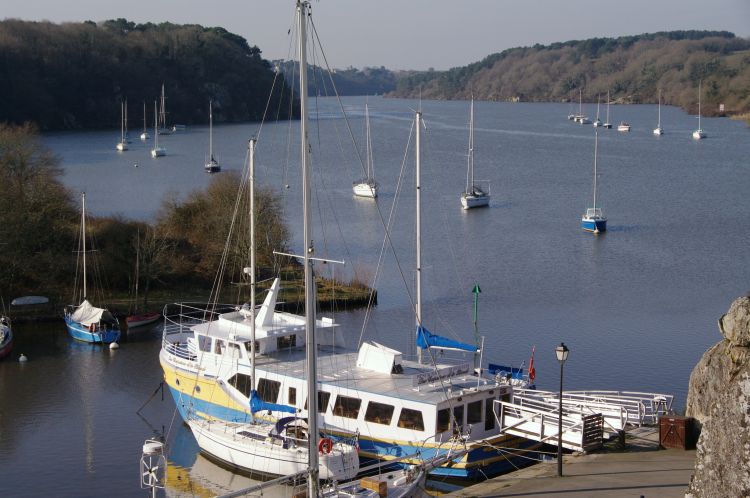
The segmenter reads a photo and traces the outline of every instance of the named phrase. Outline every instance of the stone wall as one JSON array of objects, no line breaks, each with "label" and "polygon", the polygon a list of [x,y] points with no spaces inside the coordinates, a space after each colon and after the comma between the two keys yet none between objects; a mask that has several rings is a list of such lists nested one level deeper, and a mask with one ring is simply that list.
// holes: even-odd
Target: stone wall
[{"label": "stone wall", "polygon": [[734,301],[727,313],[719,319],[719,329],[724,338],[706,352],[694,369],[690,378],[686,415],[697,419],[702,430],[697,445],[695,469],[685,497],[707,498],[750,497],[750,297],[743,297]]}]

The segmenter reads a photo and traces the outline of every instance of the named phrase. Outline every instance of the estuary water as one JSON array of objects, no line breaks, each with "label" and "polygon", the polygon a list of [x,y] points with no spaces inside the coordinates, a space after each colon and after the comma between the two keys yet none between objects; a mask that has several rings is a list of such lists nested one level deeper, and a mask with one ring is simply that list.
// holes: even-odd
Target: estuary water
[{"label": "estuary water", "polygon": [[[370,338],[413,355],[414,173],[412,124],[414,108],[422,107],[425,124],[422,133],[423,318],[430,331],[469,342],[474,341],[472,287],[479,283],[478,332],[484,339],[484,361],[526,365],[534,345],[538,387],[556,390],[560,373],[553,349],[562,341],[572,350],[565,366],[565,388],[651,391],[675,394],[675,408],[684,408],[690,372],[704,351],[721,338],[715,323],[735,298],[750,291],[750,195],[750,131],[743,123],[726,119],[702,119],[708,139],[693,141],[696,119],[673,107],[662,107],[663,136],[655,137],[657,106],[611,106],[611,123],[630,122],[631,133],[599,129],[599,199],[609,219],[608,232],[595,236],[580,229],[580,217],[593,198],[594,127],[568,122],[569,105],[475,102],[475,177],[491,182],[491,207],[465,212],[458,201],[466,180],[469,102],[440,102],[369,98],[376,178],[381,185],[378,201],[352,198],[351,185],[363,172],[349,134],[355,137],[364,156],[364,97],[343,98],[349,126],[334,99],[314,99],[311,126],[317,255],[347,261],[333,276],[376,279],[379,302],[366,322],[364,310],[329,312],[343,327],[351,345]],[[11,359],[0,363],[0,496],[131,496],[139,494],[138,461],[143,440],[154,431],[169,433],[171,471],[167,492],[171,496],[203,496],[240,487],[249,482],[200,457],[193,438],[174,411],[173,401],[159,392],[137,413],[160,383],[158,328],[124,342],[118,352],[69,340],[62,318],[59,323],[17,325],[17,346]],[[208,148],[207,126],[159,138],[169,155],[153,160],[133,129],[130,151],[115,153],[120,130],[46,134],[42,140],[63,159],[64,181],[73,191],[85,190],[90,212],[153,221],[165,201],[184,199],[213,180],[203,170]],[[257,182],[279,193],[292,237],[291,250],[300,251],[301,234],[299,148],[295,122],[214,126],[214,149],[224,171],[242,171],[249,137],[258,135]],[[379,265],[385,221],[394,205],[391,241]],[[20,351],[30,356],[26,365],[14,361]]]}]

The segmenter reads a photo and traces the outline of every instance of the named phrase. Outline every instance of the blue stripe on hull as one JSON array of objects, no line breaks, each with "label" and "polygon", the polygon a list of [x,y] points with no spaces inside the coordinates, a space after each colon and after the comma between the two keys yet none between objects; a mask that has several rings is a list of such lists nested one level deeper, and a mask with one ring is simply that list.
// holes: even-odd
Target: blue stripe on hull
[{"label": "blue stripe on hull", "polygon": [[[432,470],[431,475],[458,479],[479,480],[509,472],[517,468],[533,463],[537,455],[533,452],[529,453],[539,443],[521,438],[513,438],[512,448],[506,444],[502,444],[502,449],[494,451],[486,451],[486,447],[478,448],[469,452],[466,458],[469,463],[476,462],[467,468],[440,467]],[[238,422],[249,422],[249,415],[242,411],[229,408],[195,398],[169,386],[170,391],[180,414],[184,421],[188,419],[188,412],[206,417],[213,417],[224,420]],[[400,445],[391,444],[384,441],[368,439],[360,434],[359,445],[362,452],[367,456],[376,454],[384,458],[394,458],[403,457],[420,453],[422,458],[427,459],[439,454],[443,455],[446,451],[433,448],[428,448],[420,446]],[[528,450],[523,452],[523,456],[513,455],[512,451],[517,449]],[[486,464],[480,462],[498,457],[505,457]],[[395,468],[400,465],[394,464]]]},{"label": "blue stripe on hull", "polygon": [[600,220],[596,221],[581,221],[581,228],[584,230],[593,232],[598,229],[599,233],[600,232],[606,231],[606,224],[607,224],[606,220]]},{"label": "blue stripe on hull", "polygon": [[77,340],[92,343],[106,343],[117,342],[120,338],[120,329],[110,329],[103,331],[92,332],[86,327],[80,323],[73,321],[66,317],[65,319],[68,332],[70,336]]}]

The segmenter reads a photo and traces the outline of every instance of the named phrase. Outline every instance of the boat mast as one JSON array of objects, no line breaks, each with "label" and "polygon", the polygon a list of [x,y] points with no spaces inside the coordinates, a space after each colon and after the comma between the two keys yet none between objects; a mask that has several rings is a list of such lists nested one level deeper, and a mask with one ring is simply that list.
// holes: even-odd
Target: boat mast
[{"label": "boat mast", "polygon": [[579,116],[583,116],[582,109],[582,89],[579,88]]},{"label": "boat mast", "polygon": [[250,216],[250,283],[251,293],[250,304],[252,313],[250,350],[251,364],[251,392],[255,390],[256,382],[255,383],[256,350],[255,346],[256,338],[256,256],[255,233],[255,173],[254,158],[256,139],[251,137],[248,144],[249,146],[249,180],[250,198],[249,202]]},{"label": "boat mast", "polygon": [[474,139],[474,127],[473,123],[474,115],[474,105],[473,94],[472,94],[470,110],[470,124],[469,143],[468,166],[468,170],[466,191],[467,195],[473,191],[474,181],[474,163],[473,159]]},{"label": "boat mast", "polygon": [[365,108],[366,130],[366,144],[367,152],[366,156],[367,164],[366,179],[367,181],[371,180],[373,176],[372,172],[373,166],[372,150],[371,137],[369,115],[369,110],[367,102]]},{"label": "boat mast", "polygon": [[83,253],[83,300],[86,300],[87,296],[87,285],[86,262],[86,235],[85,212],[85,192],[82,192],[82,214],[81,233]]},{"label": "boat mast", "polygon": [[598,130],[595,130],[595,145],[594,168],[594,187],[593,204],[593,208],[596,209],[597,193],[597,167],[598,145]]},{"label": "boat mast", "polygon": [[[123,124],[125,132],[126,134],[128,129],[128,110],[127,99],[125,99],[124,106],[124,122]],[[124,138],[124,134],[123,133],[123,135]]]},{"label": "boat mast", "polygon": [[146,108],[146,104],[144,99],[143,104],[143,133],[145,134],[147,131],[147,125]]},{"label": "boat mast", "polygon": [[607,115],[606,122],[609,123],[610,115],[609,117],[610,99],[610,92],[608,89],[607,98]]},{"label": "boat mast", "polygon": [[305,0],[297,0],[299,51],[300,127],[301,156],[303,183],[303,212],[304,216],[303,231],[305,299],[306,356],[307,364],[308,428],[309,449],[308,472],[308,496],[314,498],[318,496],[319,461],[318,456],[318,427],[317,420],[318,406],[316,372],[316,360],[317,346],[315,336],[315,286],[312,262],[314,251],[311,228],[311,181],[309,167],[309,155],[307,101],[306,23],[306,17],[309,12],[310,4]]},{"label": "boat mast", "polygon": [[698,130],[701,130],[701,92],[702,94],[701,88],[702,84],[702,80],[699,80],[699,90],[698,111]]},{"label": "boat mast", "polygon": [[154,150],[158,150],[158,118],[157,107],[157,103],[158,102],[154,101],[154,108],[155,112],[154,123],[154,139],[155,141]]},{"label": "boat mast", "polygon": [[124,132],[125,114],[125,109],[124,102],[121,101],[121,143],[124,143],[125,139],[124,138]]},{"label": "boat mast", "polygon": [[657,128],[661,128],[661,124],[660,118],[661,114],[660,110],[661,98],[661,90],[659,90],[658,99],[658,121]]},{"label": "boat mast", "polygon": [[[209,162],[213,161],[212,144],[212,101],[210,98],[209,103]],[[252,155],[250,160],[252,166]]]},{"label": "boat mast", "polygon": [[[416,319],[417,331],[422,325],[422,313],[421,292],[422,291],[421,278],[421,206],[420,153],[420,137],[421,115],[421,110],[415,112],[416,140],[415,152],[416,160]],[[422,363],[422,350],[418,346],[417,350],[418,356],[418,362]]]},{"label": "boat mast", "polygon": [[599,121],[600,113],[600,94],[598,94],[597,99],[597,109],[596,120]]}]

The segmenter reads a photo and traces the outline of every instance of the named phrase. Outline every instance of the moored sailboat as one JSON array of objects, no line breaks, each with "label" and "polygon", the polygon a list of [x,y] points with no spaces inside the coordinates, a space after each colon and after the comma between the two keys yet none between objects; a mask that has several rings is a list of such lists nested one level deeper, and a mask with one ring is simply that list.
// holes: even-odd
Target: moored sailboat
[{"label": "moored sailboat", "polygon": [[597,207],[597,167],[598,145],[598,130],[595,134],[594,172],[593,177],[593,206],[586,209],[586,211],[582,217],[581,222],[581,228],[586,231],[597,233],[606,231],[607,225],[607,219],[604,215],[601,207]]},{"label": "moored sailboat", "polygon": [[707,134],[702,130],[701,125],[701,100],[702,92],[701,88],[702,84],[702,80],[699,81],[698,100],[698,128],[692,133],[692,137],[697,140],[699,140],[707,137]]},{"label": "moored sailboat", "polygon": [[152,158],[156,158],[161,157],[166,155],[166,149],[159,146],[159,142],[158,138],[160,134],[158,128],[157,105],[155,100],[154,105],[155,112],[154,119],[154,146],[151,152]]},{"label": "moored sailboat", "polygon": [[610,121],[610,93],[608,89],[607,96],[606,118],[604,125],[603,123],[602,127],[606,129],[611,129],[612,125]]},{"label": "moored sailboat", "polygon": [[213,129],[212,122],[213,124],[212,111],[212,102],[213,101],[209,100],[209,157],[208,161],[205,165],[204,168],[207,173],[212,173],[219,172],[221,168],[218,162],[214,157],[213,152]]},{"label": "moored sailboat", "polygon": [[657,127],[653,130],[653,134],[659,136],[660,136],[664,134],[664,130],[661,126],[661,89],[659,90],[658,99],[658,118]]},{"label": "moored sailboat", "polygon": [[489,186],[485,187],[479,185],[475,182],[474,175],[474,102],[472,97],[470,109],[469,132],[469,141],[467,161],[467,175],[465,191],[461,193],[460,200],[462,206],[465,210],[478,207],[489,206],[490,197]]},{"label": "moored sailboat", "polygon": [[87,270],[86,252],[87,253],[86,237],[85,193],[82,193],[82,208],[79,251],[78,255],[82,261],[82,284],[81,303],[77,305],[68,305],[64,311],[64,318],[68,332],[74,338],[81,341],[95,343],[113,343],[118,341],[120,337],[119,322],[108,309],[95,307],[88,299]]},{"label": "moored sailboat", "polygon": [[143,131],[140,136],[140,140],[144,141],[150,138],[150,136],[147,130],[147,124],[146,103],[144,99],[143,104]]},{"label": "moored sailboat", "polygon": [[124,102],[121,102],[121,136],[119,141],[116,146],[116,150],[121,152],[128,150],[127,142],[125,136],[125,106]]},{"label": "moored sailboat", "polygon": [[360,197],[376,198],[378,193],[378,185],[374,177],[374,164],[372,144],[369,115],[369,107],[366,102],[365,108],[366,144],[366,158],[365,156],[366,166],[365,177],[354,182],[353,185],[353,194]]}]

